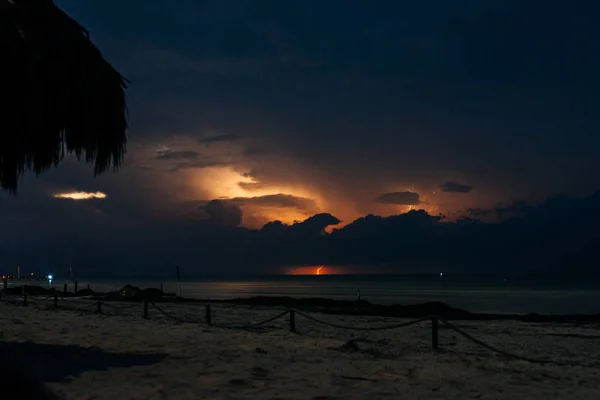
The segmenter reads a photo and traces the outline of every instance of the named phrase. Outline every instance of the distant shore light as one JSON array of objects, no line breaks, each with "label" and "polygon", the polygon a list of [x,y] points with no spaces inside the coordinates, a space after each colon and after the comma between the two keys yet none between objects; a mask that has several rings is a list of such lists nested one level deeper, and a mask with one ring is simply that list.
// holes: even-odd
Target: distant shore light
[{"label": "distant shore light", "polygon": [[52,197],[62,199],[81,200],[100,199],[104,199],[108,196],[102,192],[86,192],[80,191],[82,192],[74,192],[62,193],[54,194]]}]

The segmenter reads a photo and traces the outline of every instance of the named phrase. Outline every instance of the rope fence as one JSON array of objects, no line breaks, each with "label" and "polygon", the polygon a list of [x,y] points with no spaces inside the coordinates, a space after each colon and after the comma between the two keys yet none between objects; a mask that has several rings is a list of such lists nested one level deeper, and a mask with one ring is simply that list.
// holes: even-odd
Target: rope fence
[{"label": "rope fence", "polygon": [[543,364],[553,364],[561,366],[568,366],[577,365],[576,363],[532,358],[515,354],[498,348],[482,341],[478,339],[444,319],[440,317],[438,317],[441,322],[446,326],[474,343],[493,352],[504,356],[510,358],[525,361],[532,363]]},{"label": "rope fence", "polygon": [[[205,320],[192,320],[176,316],[166,311],[155,303],[146,299],[127,306],[116,306],[106,301],[98,300],[74,308],[70,306],[64,307],[65,304],[74,304],[73,300],[66,302],[57,295],[32,299],[27,294],[19,295],[8,295],[0,290],[0,300],[28,306],[30,304],[38,305],[43,304],[47,305],[47,300],[54,299],[54,308],[75,311],[91,311],[101,314],[103,307],[117,311],[131,310],[142,305],[142,315],[143,319],[149,319],[149,305],[160,314],[169,319],[180,323],[202,325],[220,329],[239,330],[257,330],[270,323],[289,315],[289,331],[297,334],[296,323],[296,315],[318,324],[344,330],[365,331],[378,331],[398,329],[407,327],[431,320],[431,345],[434,350],[439,350],[439,326],[440,322],[445,326],[470,341],[492,352],[508,358],[539,364],[552,364],[560,366],[577,366],[598,367],[598,365],[583,365],[573,362],[534,358],[520,355],[500,349],[475,337],[438,315],[429,316],[391,325],[372,327],[362,327],[337,324],[325,321],[295,309],[288,309],[263,321],[239,326],[222,325],[212,322],[212,310],[210,304],[205,305]],[[63,304],[59,307],[59,299]]]},{"label": "rope fence", "polygon": [[140,306],[136,303],[128,306],[118,307],[120,306],[115,306],[107,302],[104,302],[104,306],[108,307],[107,308],[116,310],[121,311],[129,310]]},{"label": "rope fence", "polygon": [[319,319],[299,311],[296,312],[303,317],[319,324],[327,325],[334,328],[347,330],[370,331],[375,331],[395,329],[406,327],[422,322],[429,320],[433,317],[426,317],[402,323],[391,325],[379,327],[365,327],[347,326],[330,323]]}]

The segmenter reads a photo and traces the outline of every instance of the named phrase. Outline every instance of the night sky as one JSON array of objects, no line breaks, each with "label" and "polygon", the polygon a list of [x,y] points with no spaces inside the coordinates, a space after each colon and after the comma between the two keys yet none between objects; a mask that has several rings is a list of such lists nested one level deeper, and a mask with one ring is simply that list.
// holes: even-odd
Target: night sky
[{"label": "night sky", "polygon": [[[198,273],[235,272],[285,272],[295,265],[357,265],[357,271],[425,272],[442,268],[457,272],[556,269],[575,264],[585,271],[600,239],[597,231],[600,181],[600,120],[598,95],[600,88],[599,5],[592,1],[467,0],[389,1],[144,0],[85,2],[78,0],[54,1],[85,27],[106,58],[132,83],[129,93],[130,133],[125,168],[93,179],[93,167],[67,159],[58,169],[22,179],[17,198],[0,193],[0,265],[22,264],[37,268],[60,268],[71,263],[90,273],[152,273],[177,262]],[[89,200],[58,199],[55,195],[81,191],[101,194]],[[323,214],[290,228],[275,222],[256,232],[270,220],[288,224]],[[370,217],[351,222],[368,214],[391,218]]]}]

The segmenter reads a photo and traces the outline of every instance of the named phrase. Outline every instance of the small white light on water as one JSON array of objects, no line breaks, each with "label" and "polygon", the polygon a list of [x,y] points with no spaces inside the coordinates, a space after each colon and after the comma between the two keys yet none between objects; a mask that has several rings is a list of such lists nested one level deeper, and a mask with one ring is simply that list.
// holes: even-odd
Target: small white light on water
[{"label": "small white light on water", "polygon": [[440,273],[440,276],[443,276],[443,273]]},{"label": "small white light on water", "polygon": [[53,276],[54,275],[50,274],[47,276],[48,280],[53,280]]}]

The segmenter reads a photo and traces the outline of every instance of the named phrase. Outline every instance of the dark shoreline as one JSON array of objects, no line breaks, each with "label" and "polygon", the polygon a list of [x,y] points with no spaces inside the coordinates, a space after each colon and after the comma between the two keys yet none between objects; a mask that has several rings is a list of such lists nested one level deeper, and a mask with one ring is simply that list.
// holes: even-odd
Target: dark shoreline
[{"label": "dark shoreline", "polygon": [[[294,308],[305,311],[340,315],[392,317],[401,318],[421,318],[432,315],[436,315],[449,320],[509,320],[529,322],[586,323],[600,323],[600,313],[594,314],[579,314],[565,315],[543,314],[508,314],[474,313],[439,302],[429,302],[417,304],[402,305],[398,304],[388,305],[375,304],[364,300],[349,301],[324,298],[301,298],[261,296],[245,298],[221,299],[196,299],[179,297],[171,293],[164,293],[159,289],[152,288],[142,289],[128,285],[118,291],[102,293],[87,289],[80,290],[76,293],[59,291],[55,289],[48,289],[43,287],[26,285],[26,293],[31,296],[54,296],[69,298],[84,298],[97,301],[141,302],[145,300],[164,303],[194,303],[233,304],[249,306],[280,307]],[[22,295],[23,286],[6,288],[3,292],[8,295]]]}]

